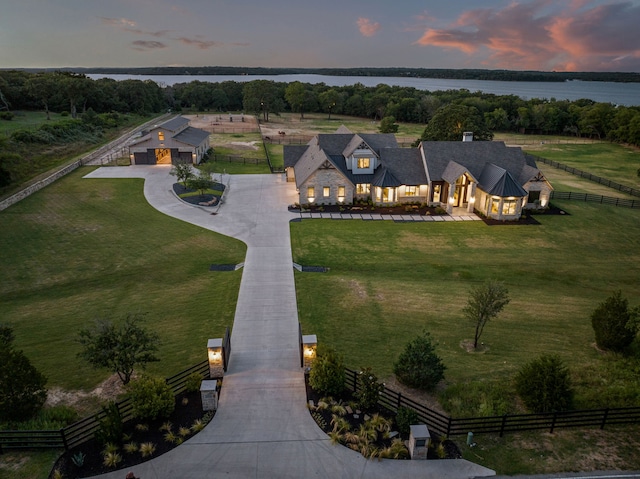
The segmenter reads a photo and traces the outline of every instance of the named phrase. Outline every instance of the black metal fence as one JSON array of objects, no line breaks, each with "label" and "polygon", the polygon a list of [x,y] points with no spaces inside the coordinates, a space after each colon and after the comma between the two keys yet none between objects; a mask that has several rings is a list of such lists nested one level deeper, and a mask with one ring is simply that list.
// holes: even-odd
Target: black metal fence
[{"label": "black metal fence", "polygon": [[[100,421],[105,418],[106,412],[102,411],[94,415],[90,416],[59,430],[25,431],[0,431],[0,453],[4,449],[63,449],[67,450],[91,439],[100,426]],[[199,373],[203,379],[209,378],[209,371],[208,360],[186,369],[171,377],[166,379],[167,384],[171,387],[176,395],[184,391],[187,377],[193,373]],[[122,401],[115,403],[124,421],[132,418],[132,406],[130,398],[126,398]]]},{"label": "black metal fence", "polygon": [[[640,424],[640,407],[612,408],[570,411],[539,414],[519,414],[487,417],[465,418],[453,418],[433,410],[414,401],[391,389],[385,388],[380,395],[379,404],[395,413],[401,407],[412,409],[417,413],[419,419],[438,435],[445,436],[465,435],[469,432],[478,433],[497,433],[501,436],[508,432],[518,432],[532,430],[549,430],[552,434],[555,429],[575,427],[598,427],[603,430],[606,425]],[[356,392],[358,387],[357,372],[346,368],[345,385],[349,390]]]},{"label": "black metal fence", "polygon": [[640,200],[630,199],[597,195],[585,193],[551,191],[550,199],[567,200],[571,200],[587,202],[594,202],[609,205],[623,207],[640,208]]},{"label": "black metal fence", "polygon": [[214,154],[210,161],[217,162],[237,163],[248,164],[268,164],[268,160],[265,158],[248,158],[240,156],[232,155],[222,155]]},{"label": "black metal fence", "polygon": [[583,171],[555,161],[547,159],[543,157],[534,156],[534,159],[541,162],[575,175],[606,186],[628,194],[633,196],[640,197],[640,190],[621,184],[605,178],[600,177],[591,173]]}]

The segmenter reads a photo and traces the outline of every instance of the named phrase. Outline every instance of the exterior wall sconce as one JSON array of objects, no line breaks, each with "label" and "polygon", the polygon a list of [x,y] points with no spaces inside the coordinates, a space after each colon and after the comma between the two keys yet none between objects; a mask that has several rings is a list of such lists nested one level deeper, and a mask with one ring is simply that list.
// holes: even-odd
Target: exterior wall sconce
[{"label": "exterior wall sconce", "polygon": [[303,335],[302,339],[303,345],[303,366],[306,368],[311,368],[315,359],[317,355],[317,335]]},{"label": "exterior wall sconce", "polygon": [[222,338],[217,338],[213,339],[209,339],[207,344],[209,371],[210,378],[222,377],[224,374],[224,368],[222,352]]}]

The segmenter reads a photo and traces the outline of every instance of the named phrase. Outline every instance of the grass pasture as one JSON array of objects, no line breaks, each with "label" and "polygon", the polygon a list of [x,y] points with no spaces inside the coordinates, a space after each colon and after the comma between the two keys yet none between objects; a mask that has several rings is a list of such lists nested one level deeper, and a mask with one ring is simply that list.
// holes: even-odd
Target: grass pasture
[{"label": "grass pasture", "polygon": [[149,372],[166,377],[206,358],[206,342],[209,337],[223,336],[225,326],[232,324],[241,272],[209,272],[211,263],[238,263],[244,259],[245,246],[239,242],[165,216],[151,207],[144,198],[142,191],[143,181],[135,179],[81,179],[91,169],[81,168],[57,182],[0,213],[0,262],[3,278],[0,288],[0,302],[3,306],[2,321],[11,324],[15,329],[16,344],[49,379],[48,385],[72,389],[91,389],[107,377],[107,372],[93,370],[76,356],[80,346],[75,342],[78,330],[88,326],[97,318],[117,318],[129,312],[148,312],[148,327],[159,332],[161,339],[159,354],[161,361],[150,365]]}]

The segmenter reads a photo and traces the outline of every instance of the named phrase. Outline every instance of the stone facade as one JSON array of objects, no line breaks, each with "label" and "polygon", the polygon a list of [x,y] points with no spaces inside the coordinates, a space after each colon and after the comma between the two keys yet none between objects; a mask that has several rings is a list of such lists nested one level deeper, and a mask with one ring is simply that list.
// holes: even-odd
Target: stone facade
[{"label": "stone facade", "polygon": [[[300,189],[299,193],[300,199],[300,204],[307,204],[312,203],[321,205],[350,204],[353,202],[354,194],[354,187],[339,171],[332,168],[318,170],[311,175]],[[341,202],[339,195],[342,186],[344,189],[344,196]],[[325,187],[329,188],[329,195],[325,197]],[[314,196],[310,198],[310,188],[313,188],[313,192]]]}]

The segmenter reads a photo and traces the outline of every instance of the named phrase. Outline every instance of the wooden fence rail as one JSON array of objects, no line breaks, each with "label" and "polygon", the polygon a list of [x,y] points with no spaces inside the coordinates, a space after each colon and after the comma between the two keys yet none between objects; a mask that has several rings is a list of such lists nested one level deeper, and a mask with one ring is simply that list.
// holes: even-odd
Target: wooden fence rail
[{"label": "wooden fence rail", "polygon": [[549,165],[575,175],[628,194],[632,196],[640,197],[640,190],[606,179],[585,171],[542,157],[531,155],[535,160]]},{"label": "wooden fence rail", "polygon": [[552,191],[549,199],[567,200],[571,200],[587,202],[594,202],[602,204],[621,207],[640,208],[640,200],[620,198],[585,193],[567,192]]},{"label": "wooden fence rail", "polygon": [[[445,415],[420,404],[386,387],[380,395],[378,404],[393,412],[397,412],[400,407],[412,409],[416,412],[420,421],[429,426],[432,431],[442,436],[465,435],[469,432],[478,433],[496,433],[501,436],[508,432],[518,432],[530,430],[549,430],[552,434],[555,429],[575,427],[598,427],[602,430],[607,425],[636,424],[640,423],[640,407],[612,408],[568,411],[562,412],[538,414],[518,414],[488,417],[454,418]],[[345,368],[345,385],[351,392],[356,392],[358,388],[358,372]]]},{"label": "wooden fence rail", "polygon": [[[4,449],[34,449],[57,448],[69,449],[91,439],[100,426],[100,422],[106,415],[103,410],[94,415],[87,417],[59,430],[27,431],[0,431],[0,453]],[[166,379],[167,384],[171,387],[176,395],[184,390],[187,377],[195,372],[205,379],[209,377],[208,361],[206,360],[201,363],[186,369],[175,375]],[[116,404],[124,422],[133,417],[133,409],[130,398],[126,398]]]}]

